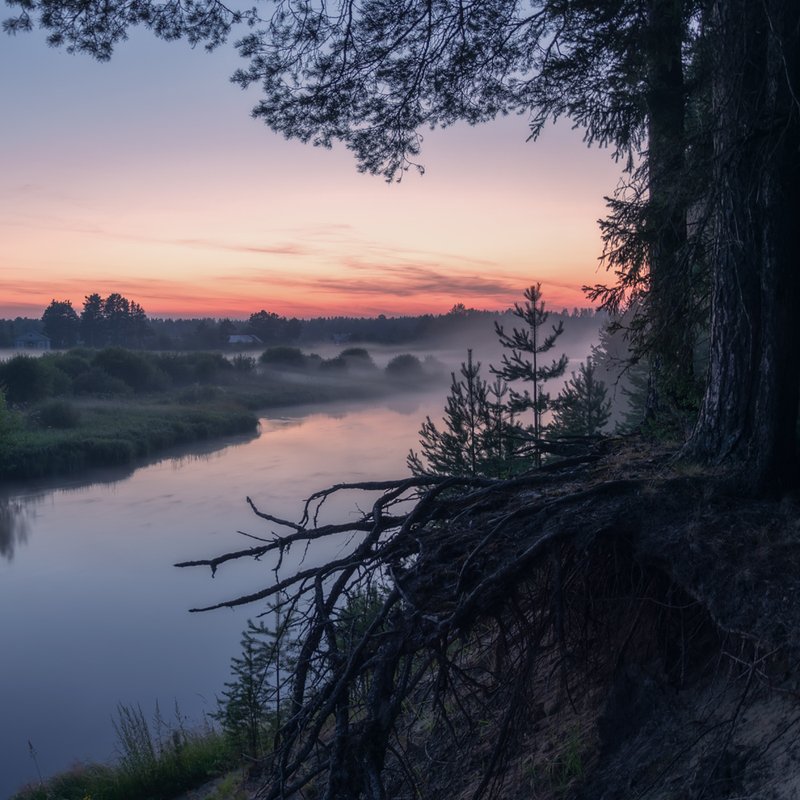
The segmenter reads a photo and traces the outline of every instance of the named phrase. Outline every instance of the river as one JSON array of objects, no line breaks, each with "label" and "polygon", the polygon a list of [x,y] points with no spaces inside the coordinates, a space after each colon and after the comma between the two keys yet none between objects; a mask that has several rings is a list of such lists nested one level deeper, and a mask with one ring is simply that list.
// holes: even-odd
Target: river
[{"label": "river", "polygon": [[[260,435],[175,454],[129,473],[94,473],[79,481],[61,480],[0,489],[0,677],[0,799],[23,785],[86,760],[107,761],[116,758],[112,720],[118,703],[139,704],[150,719],[158,701],[162,717],[173,718],[175,704],[193,725],[214,709],[248,617],[254,617],[263,606],[190,615],[188,608],[232,597],[261,587],[271,580],[270,563],[249,561],[222,566],[213,581],[207,569],[175,569],[176,561],[212,556],[253,543],[236,531],[263,534],[269,531],[246,506],[245,495],[270,514],[297,520],[302,499],[315,490],[344,480],[381,479],[407,475],[405,457],[426,414],[440,415],[445,389],[426,395],[405,395],[393,403],[300,408],[262,418]],[[354,513],[356,497],[340,499],[330,510],[335,515]],[[329,554],[316,551],[315,561]]]}]

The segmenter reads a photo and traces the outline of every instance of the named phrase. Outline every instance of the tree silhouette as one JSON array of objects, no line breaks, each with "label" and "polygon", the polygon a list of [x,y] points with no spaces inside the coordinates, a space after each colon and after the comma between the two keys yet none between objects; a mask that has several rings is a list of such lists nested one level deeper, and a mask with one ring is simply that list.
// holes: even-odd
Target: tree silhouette
[{"label": "tree silhouette", "polygon": [[585,362],[581,363],[577,372],[573,372],[571,377],[552,404],[553,420],[548,428],[548,437],[592,437],[601,433],[609,421],[611,405],[605,384],[597,378],[595,365],[590,357]]},{"label": "tree silhouette", "polygon": [[[789,311],[800,304],[799,249],[792,222],[800,215],[800,157],[794,144],[800,137],[797,87],[800,83],[800,11],[795,0],[680,2],[676,0],[542,0],[533,4],[516,0],[479,0],[474,3],[373,0],[311,4],[301,0],[282,0],[265,21],[256,12],[238,13],[212,0],[186,5],[152,1],[85,3],[74,0],[11,0],[19,14],[3,23],[9,33],[31,29],[35,22],[48,31],[50,43],[106,59],[131,25],[144,24],[159,36],[218,46],[239,22],[253,23],[236,44],[248,64],[233,77],[243,86],[260,85],[264,94],[253,113],[283,135],[326,146],[340,140],[355,153],[361,169],[393,178],[418,165],[423,128],[463,121],[475,124],[512,111],[528,114],[534,138],[548,120],[565,115],[584,128],[587,142],[610,146],[635,174],[633,202],[615,202],[606,232],[608,264],[615,269],[621,290],[610,302],[644,301],[646,342],[658,382],[674,395],[693,380],[690,367],[695,311],[711,297],[711,362],[699,421],[687,453],[711,462],[727,461],[742,470],[748,483],[764,488],[786,476],[798,477],[794,433],[800,372],[800,336]],[[706,287],[706,259],[694,260],[685,246],[688,230],[704,229],[702,245],[711,261],[710,290]],[[702,156],[710,141],[708,164]]]},{"label": "tree silhouette", "polygon": [[421,455],[411,451],[406,461],[414,475],[448,475],[467,476],[504,474],[510,472],[518,433],[512,416],[503,401],[508,389],[499,378],[490,385],[480,375],[481,363],[474,361],[469,349],[467,361],[461,364],[459,376],[451,372],[451,385],[444,412],[444,427],[440,429],[428,416],[420,429]]},{"label": "tree silhouette", "polygon": [[507,348],[511,354],[503,354],[500,367],[491,367],[493,373],[510,384],[518,380],[529,385],[520,392],[510,387],[508,406],[513,413],[521,413],[528,410],[533,412],[533,427],[535,462],[541,465],[541,454],[540,443],[543,431],[542,417],[550,403],[550,397],[543,389],[543,384],[549,380],[559,377],[565,372],[569,359],[564,355],[548,364],[541,363],[540,357],[552,349],[557,339],[563,332],[563,320],[553,326],[549,335],[539,330],[549,317],[542,299],[541,283],[524,290],[525,303],[516,303],[512,313],[524,322],[526,327],[513,329],[508,335],[501,324],[495,323],[496,332],[503,347]]},{"label": "tree silhouette", "polygon": [[45,334],[50,338],[52,343],[55,347],[66,348],[74,346],[77,342],[80,328],[79,318],[72,306],[71,301],[60,301],[52,300],[43,313],[42,320]]}]

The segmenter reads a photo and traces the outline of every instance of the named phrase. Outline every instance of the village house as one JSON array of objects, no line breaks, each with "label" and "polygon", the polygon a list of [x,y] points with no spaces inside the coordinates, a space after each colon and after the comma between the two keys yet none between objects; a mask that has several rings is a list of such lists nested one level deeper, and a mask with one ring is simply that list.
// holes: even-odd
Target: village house
[{"label": "village house", "polygon": [[14,348],[19,349],[51,350],[51,339],[43,334],[32,331],[30,331],[14,338]]}]

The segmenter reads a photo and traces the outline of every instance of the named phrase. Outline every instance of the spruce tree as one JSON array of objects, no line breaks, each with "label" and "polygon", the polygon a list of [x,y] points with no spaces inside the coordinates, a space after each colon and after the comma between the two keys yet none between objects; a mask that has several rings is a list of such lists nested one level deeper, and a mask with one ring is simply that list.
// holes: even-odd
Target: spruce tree
[{"label": "spruce tree", "polygon": [[421,455],[411,450],[407,458],[408,466],[415,475],[496,475],[508,469],[506,462],[511,457],[514,447],[514,425],[512,416],[503,402],[507,389],[504,383],[499,379],[490,385],[480,375],[481,363],[474,361],[469,349],[467,362],[461,364],[460,377],[451,373],[451,385],[444,412],[444,427],[440,430],[428,416],[420,429]]},{"label": "spruce tree", "polygon": [[521,381],[529,385],[520,392],[510,387],[508,407],[512,413],[521,413],[529,410],[533,412],[534,459],[537,466],[541,465],[541,452],[540,443],[543,431],[542,416],[550,405],[550,396],[543,391],[543,383],[564,374],[569,359],[564,355],[548,364],[542,364],[540,357],[552,349],[557,339],[563,332],[563,321],[552,327],[552,333],[546,334],[540,330],[549,317],[542,299],[541,283],[524,290],[525,303],[515,305],[513,314],[523,321],[527,327],[513,329],[508,335],[501,324],[495,323],[496,332],[502,346],[510,350],[510,354],[503,354],[500,367],[491,367],[492,372],[505,382]]},{"label": "spruce tree", "polygon": [[218,711],[213,715],[237,749],[252,759],[259,759],[266,749],[270,732],[281,725],[282,692],[293,663],[293,647],[289,633],[291,617],[275,607],[275,624],[271,629],[262,621],[256,624],[249,619],[241,640],[241,656],[231,658],[232,681],[227,682],[218,703]]},{"label": "spruce tree", "polygon": [[572,377],[567,382],[552,405],[553,411],[553,420],[548,429],[548,434],[551,438],[558,437],[588,437],[600,434],[607,424],[610,417],[611,404],[605,384],[598,379],[596,368],[591,358],[587,358],[586,362],[581,363],[577,372],[572,371]]}]

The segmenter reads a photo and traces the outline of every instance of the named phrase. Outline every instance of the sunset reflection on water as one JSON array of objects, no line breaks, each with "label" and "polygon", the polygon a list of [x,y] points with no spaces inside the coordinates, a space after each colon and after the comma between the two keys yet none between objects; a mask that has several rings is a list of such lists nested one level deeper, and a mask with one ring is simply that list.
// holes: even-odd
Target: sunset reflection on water
[{"label": "sunset reflection on water", "polygon": [[[174,562],[207,557],[249,546],[253,542],[236,531],[264,536],[277,529],[256,518],[244,500],[249,495],[260,509],[279,517],[298,520],[304,497],[337,482],[394,478],[408,475],[405,459],[426,414],[440,415],[445,390],[402,398],[391,404],[301,408],[263,418],[259,437],[231,439],[222,449],[195,448],[127,474],[123,471],[94,473],[92,482],[63,480],[43,482],[5,493],[0,504],[0,634],[4,654],[0,701],[4,719],[0,731],[0,798],[37,776],[26,746],[30,739],[44,774],[64,769],[77,760],[107,760],[115,756],[111,718],[118,703],[139,704],[150,717],[157,699],[164,710],[178,702],[182,713],[196,721],[215,708],[215,694],[222,690],[246,620],[264,609],[260,606],[191,616],[187,608],[210,604],[261,588],[273,579],[272,563],[249,561],[222,566],[213,582],[207,569],[175,570]],[[345,519],[370,501],[351,494],[331,499],[321,519]],[[306,564],[330,556],[343,542],[306,554]],[[281,568],[288,572],[305,554],[291,552]]]}]

